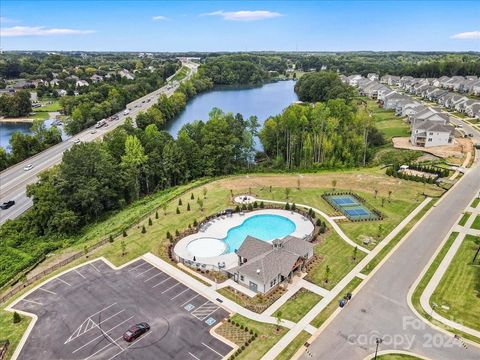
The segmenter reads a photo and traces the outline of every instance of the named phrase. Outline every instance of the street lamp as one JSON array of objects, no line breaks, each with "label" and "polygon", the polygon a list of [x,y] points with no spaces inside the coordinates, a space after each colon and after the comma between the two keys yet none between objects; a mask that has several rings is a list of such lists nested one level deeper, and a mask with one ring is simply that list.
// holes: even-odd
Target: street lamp
[{"label": "street lamp", "polygon": [[380,338],[376,338],[376,348],[374,360],[378,359],[377,358],[377,354],[379,345],[380,344],[384,341]]}]

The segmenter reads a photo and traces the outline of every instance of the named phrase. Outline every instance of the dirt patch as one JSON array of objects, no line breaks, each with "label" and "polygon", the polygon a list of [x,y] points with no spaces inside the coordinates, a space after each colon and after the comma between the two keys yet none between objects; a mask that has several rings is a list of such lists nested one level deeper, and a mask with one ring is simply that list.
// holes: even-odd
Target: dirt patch
[{"label": "dirt patch", "polygon": [[463,159],[466,153],[473,151],[473,145],[470,139],[462,138],[456,138],[453,144],[451,145],[428,147],[428,148],[417,146],[412,145],[407,137],[398,137],[392,139],[395,148],[413,150],[421,151],[438,157],[445,158],[456,158]]}]

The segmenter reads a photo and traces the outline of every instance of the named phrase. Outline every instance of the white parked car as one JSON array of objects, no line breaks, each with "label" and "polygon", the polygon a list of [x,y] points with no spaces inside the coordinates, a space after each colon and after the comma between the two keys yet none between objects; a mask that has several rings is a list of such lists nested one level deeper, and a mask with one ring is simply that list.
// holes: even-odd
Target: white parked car
[{"label": "white parked car", "polygon": [[81,142],[80,139],[75,139],[74,144],[79,144]]},{"label": "white parked car", "polygon": [[28,171],[32,169],[33,167],[33,165],[31,164],[29,164],[24,167],[24,171]]},{"label": "white parked car", "polygon": [[125,116],[129,114],[131,112],[129,110],[125,110],[123,113]]}]

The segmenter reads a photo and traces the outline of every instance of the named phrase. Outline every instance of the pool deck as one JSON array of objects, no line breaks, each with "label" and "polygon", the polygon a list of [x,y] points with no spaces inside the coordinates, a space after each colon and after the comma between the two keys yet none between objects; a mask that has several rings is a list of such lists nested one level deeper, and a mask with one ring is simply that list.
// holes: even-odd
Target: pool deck
[{"label": "pool deck", "polygon": [[190,253],[187,247],[190,242],[202,238],[209,238],[224,239],[231,228],[241,225],[248,218],[258,215],[277,215],[286,217],[295,224],[295,231],[289,235],[296,237],[303,238],[310,235],[314,231],[314,226],[311,221],[297,212],[277,209],[266,209],[262,210],[257,210],[246,213],[235,213],[230,216],[224,216],[214,219],[203,225],[200,231],[183,238],[175,245],[174,251],[177,257],[187,260],[193,261],[195,255],[195,263],[204,264],[208,266],[218,267],[218,263],[225,263],[224,269],[229,269],[238,265],[238,257],[234,252],[212,257],[199,257],[194,254]]}]

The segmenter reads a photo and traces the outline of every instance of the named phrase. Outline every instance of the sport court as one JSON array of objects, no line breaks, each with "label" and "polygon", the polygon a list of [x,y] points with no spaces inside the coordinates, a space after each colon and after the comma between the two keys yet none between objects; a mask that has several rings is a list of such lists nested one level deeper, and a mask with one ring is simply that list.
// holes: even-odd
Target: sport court
[{"label": "sport court", "polygon": [[[228,312],[144,260],[139,260],[120,270],[114,270],[101,259],[70,271],[51,280],[18,302],[13,308],[36,314],[38,319],[20,354],[19,359],[37,359],[41,360],[68,359],[76,360],[115,359],[168,359],[217,360],[222,358],[231,351],[231,347],[210,334],[210,329],[228,316]],[[124,342],[122,335],[132,325],[139,322],[149,322],[151,330],[131,343]]]},{"label": "sport court", "polygon": [[328,203],[337,210],[343,213],[348,219],[353,220],[377,220],[380,218],[376,214],[371,211],[356,198],[352,195],[345,194],[347,195],[330,195],[324,196]]}]

